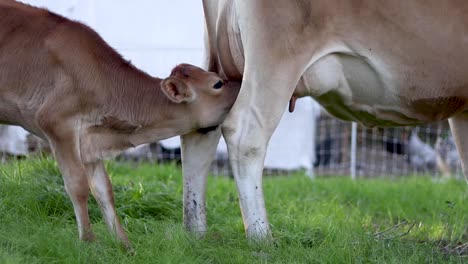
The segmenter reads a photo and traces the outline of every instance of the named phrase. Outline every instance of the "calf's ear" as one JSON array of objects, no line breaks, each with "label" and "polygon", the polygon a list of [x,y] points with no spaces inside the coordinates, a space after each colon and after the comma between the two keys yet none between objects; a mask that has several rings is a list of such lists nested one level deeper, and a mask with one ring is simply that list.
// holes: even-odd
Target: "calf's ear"
[{"label": "calf's ear", "polygon": [[170,100],[175,103],[189,103],[195,100],[196,93],[182,80],[176,77],[171,76],[161,81],[161,88],[163,92],[168,98]]}]

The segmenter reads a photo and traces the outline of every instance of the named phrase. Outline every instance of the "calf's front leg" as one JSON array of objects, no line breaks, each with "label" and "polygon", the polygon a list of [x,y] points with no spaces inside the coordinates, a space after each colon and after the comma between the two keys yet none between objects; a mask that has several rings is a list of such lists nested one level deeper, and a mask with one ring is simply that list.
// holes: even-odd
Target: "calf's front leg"
[{"label": "calf's front leg", "polygon": [[466,136],[468,133],[468,113],[464,112],[466,113],[461,113],[456,116],[449,119],[449,125],[455,141],[457,150],[461,161],[462,169],[464,175],[468,184],[468,140]]},{"label": "calf's front leg", "polygon": [[77,222],[80,239],[86,241],[93,241],[95,236],[92,230],[88,212],[88,207],[89,187],[85,167],[81,161],[76,137],[73,133],[63,135],[51,134],[47,134],[52,149],[63,177],[65,189],[72,202]]},{"label": "calf's front leg", "polygon": [[103,215],[106,223],[110,231],[114,233],[121,242],[122,242],[126,249],[130,250],[132,249],[131,244],[121,224],[116,212],[114,202],[114,197],[111,183],[108,175],[105,169],[103,161],[95,161],[97,162],[89,163],[85,164],[87,172],[89,186],[91,189],[93,195],[97,201]]}]

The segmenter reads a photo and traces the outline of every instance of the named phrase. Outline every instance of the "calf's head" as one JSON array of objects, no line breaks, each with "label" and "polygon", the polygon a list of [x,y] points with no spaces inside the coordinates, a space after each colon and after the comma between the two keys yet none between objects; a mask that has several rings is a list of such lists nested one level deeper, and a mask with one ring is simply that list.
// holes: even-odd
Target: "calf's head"
[{"label": "calf's head", "polygon": [[197,128],[206,128],[220,124],[225,118],[235,101],[240,88],[240,83],[234,82],[227,82],[214,73],[206,71],[193,65],[185,64],[180,64],[173,69],[169,77],[161,81],[161,88],[164,93],[173,103],[183,105],[184,114],[189,116],[195,123]]}]

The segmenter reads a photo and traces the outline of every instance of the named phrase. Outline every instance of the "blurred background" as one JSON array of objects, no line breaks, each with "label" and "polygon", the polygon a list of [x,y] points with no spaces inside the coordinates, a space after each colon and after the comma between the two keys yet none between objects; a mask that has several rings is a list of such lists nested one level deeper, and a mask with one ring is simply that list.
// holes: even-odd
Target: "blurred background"
[{"label": "blurred background", "polygon": [[[378,176],[395,177],[418,174],[428,174],[441,179],[451,177],[462,179],[460,163],[447,122],[440,122],[417,127],[391,128],[377,128],[369,129],[353,123],[340,121],[330,116],[310,97],[298,100],[294,113],[285,112],[278,128],[272,137],[265,162],[265,174],[288,174],[303,171],[312,177],[318,176],[339,175],[355,177],[374,177]],[[204,21],[201,1],[185,0],[135,0],[131,1],[117,0],[69,0],[65,1],[49,0],[23,0],[23,2],[46,8],[71,19],[85,23],[95,30],[113,47],[136,66],[154,76],[162,78],[168,76],[172,68],[182,62],[203,66],[203,37]],[[19,127],[7,126],[0,126],[0,161],[5,162],[13,158],[23,158],[34,154],[48,151],[47,145]],[[117,159],[122,161],[149,162],[180,162],[179,138],[175,137],[167,140],[137,147],[122,154]],[[223,139],[219,145],[212,171],[218,175],[231,175],[227,159],[227,152]]]}]

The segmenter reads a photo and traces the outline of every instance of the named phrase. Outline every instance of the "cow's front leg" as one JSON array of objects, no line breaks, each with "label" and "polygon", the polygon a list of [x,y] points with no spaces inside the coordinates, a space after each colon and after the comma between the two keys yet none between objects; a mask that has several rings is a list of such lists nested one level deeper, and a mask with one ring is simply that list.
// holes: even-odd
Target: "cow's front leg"
[{"label": "cow's front leg", "polygon": [[219,128],[207,133],[203,133],[195,132],[181,136],[183,176],[184,178],[183,189],[184,223],[187,230],[199,235],[203,235],[207,231],[205,194],[206,192],[206,179],[209,169],[214,158],[215,153],[221,134]]},{"label": "cow's front leg", "polygon": [[463,173],[468,183],[468,142],[465,135],[468,134],[468,113],[461,113],[456,116],[449,119],[449,123],[456,145],[461,161]]}]

